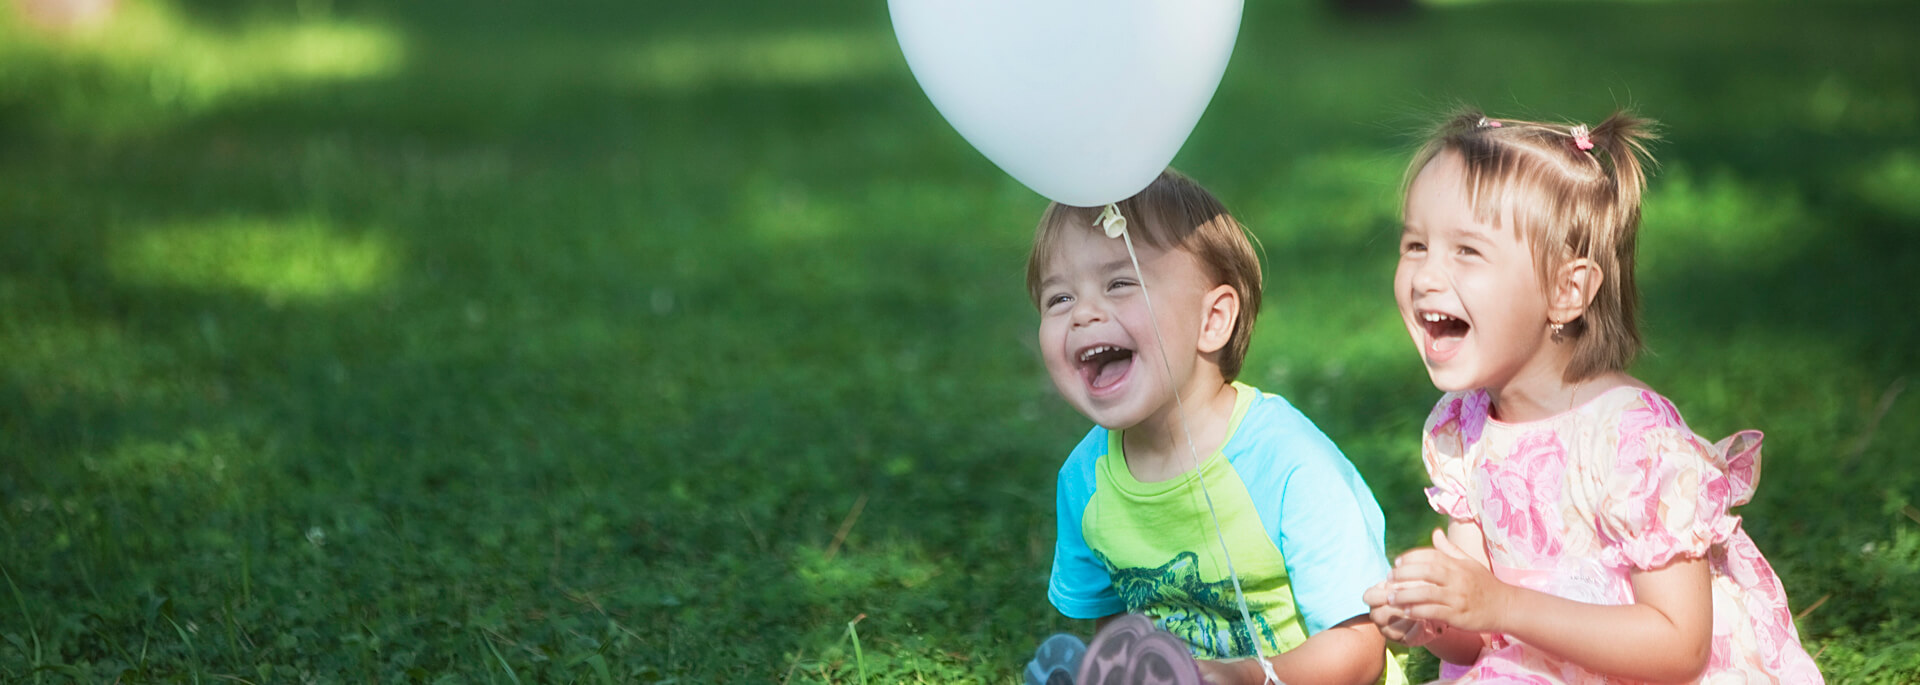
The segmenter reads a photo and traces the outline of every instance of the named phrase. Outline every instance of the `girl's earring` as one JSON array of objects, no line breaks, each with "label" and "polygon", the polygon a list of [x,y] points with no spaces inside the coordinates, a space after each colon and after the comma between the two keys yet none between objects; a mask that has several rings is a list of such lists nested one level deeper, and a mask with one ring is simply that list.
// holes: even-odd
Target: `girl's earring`
[{"label": "girl's earring", "polygon": [[1563,332],[1564,324],[1559,322],[1551,322],[1549,326],[1551,333],[1551,340],[1556,343],[1563,342]]}]

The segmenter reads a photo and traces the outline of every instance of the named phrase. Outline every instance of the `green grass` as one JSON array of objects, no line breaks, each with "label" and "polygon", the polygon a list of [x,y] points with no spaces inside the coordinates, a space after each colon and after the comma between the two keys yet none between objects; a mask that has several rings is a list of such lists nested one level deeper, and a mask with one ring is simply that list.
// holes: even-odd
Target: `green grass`
[{"label": "green grass", "polygon": [[[951,132],[916,87],[893,45],[883,2],[628,3],[126,0],[113,23],[82,35],[41,36],[10,11],[0,17],[0,572],[0,682],[1008,682],[1039,638],[1072,626],[1046,604],[1053,471],[1087,423],[1054,397],[1035,354],[1020,269],[1041,200],[1005,177]],[[1271,285],[1245,378],[1294,399],[1344,447],[1379,494],[1395,550],[1417,543],[1436,520],[1421,501],[1416,432],[1434,393],[1397,328],[1390,298],[1396,188],[1412,130],[1458,99],[1510,116],[1597,118],[1630,102],[1669,124],[1647,210],[1641,269],[1651,353],[1636,368],[1711,438],[1750,426],[1769,431],[1765,479],[1745,521],[1784,579],[1809,647],[1835,683],[1920,679],[1920,469],[1920,327],[1913,316],[1920,250],[1920,9],[1907,2],[1453,2],[1401,20],[1344,21],[1301,2],[1252,2],[1225,83],[1177,163],[1227,199],[1264,240]]]}]

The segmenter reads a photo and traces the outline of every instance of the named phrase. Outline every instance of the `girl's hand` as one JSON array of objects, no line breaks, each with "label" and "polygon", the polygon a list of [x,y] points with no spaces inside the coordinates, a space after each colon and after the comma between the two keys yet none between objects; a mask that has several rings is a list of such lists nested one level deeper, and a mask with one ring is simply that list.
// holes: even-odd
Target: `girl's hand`
[{"label": "girl's hand", "polygon": [[1400,618],[1390,621],[1388,625],[1381,627],[1382,635],[1388,635],[1391,631],[1392,639],[1408,647],[1419,647],[1427,645],[1440,636],[1444,625],[1428,619]]},{"label": "girl's hand", "polygon": [[1441,627],[1433,621],[1408,617],[1405,607],[1396,602],[1399,590],[1411,584],[1396,582],[1390,578],[1368,589],[1363,595],[1363,599],[1371,608],[1369,618],[1387,639],[1412,647],[1423,646],[1439,636]]},{"label": "girl's hand", "polygon": [[1430,620],[1474,632],[1495,632],[1511,601],[1513,588],[1494,577],[1490,570],[1452,543],[1442,531],[1434,530],[1433,537],[1434,547],[1412,550],[1400,556],[1390,578],[1390,604],[1398,604],[1409,618]]}]

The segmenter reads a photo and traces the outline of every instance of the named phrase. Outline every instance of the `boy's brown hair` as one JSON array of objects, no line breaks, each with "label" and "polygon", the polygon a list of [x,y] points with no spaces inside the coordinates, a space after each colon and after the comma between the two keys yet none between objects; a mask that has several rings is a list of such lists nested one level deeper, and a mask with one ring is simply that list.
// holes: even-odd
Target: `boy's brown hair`
[{"label": "boy's brown hair", "polygon": [[1468,201],[1477,219],[1495,226],[1510,217],[1521,239],[1530,245],[1545,289],[1560,265],[1574,259],[1590,258],[1603,274],[1602,283],[1582,316],[1565,324],[1557,336],[1572,337],[1575,353],[1563,379],[1572,383],[1609,371],[1624,370],[1643,346],[1637,323],[1638,294],[1634,281],[1635,243],[1641,216],[1640,198],[1646,184],[1646,167],[1653,163],[1645,145],[1656,138],[1653,121],[1619,110],[1589,131],[1583,126],[1488,118],[1476,110],[1462,109],[1445,120],[1414,157],[1405,177],[1407,186],[1434,157],[1451,150],[1464,160]]},{"label": "boy's brown hair", "polygon": [[[1139,241],[1162,250],[1182,250],[1196,257],[1214,283],[1232,286],[1239,296],[1239,308],[1228,344],[1220,350],[1218,365],[1226,381],[1237,378],[1249,346],[1261,299],[1262,277],[1260,265],[1249,234],[1216,197],[1186,176],[1169,168],[1161,173],[1145,190],[1115,204],[1128,222],[1129,233]],[[1065,230],[1101,230],[1095,221],[1103,208],[1080,207],[1051,203],[1039,221],[1027,265],[1027,286],[1036,308],[1040,306],[1042,270],[1052,257],[1059,235]]]}]

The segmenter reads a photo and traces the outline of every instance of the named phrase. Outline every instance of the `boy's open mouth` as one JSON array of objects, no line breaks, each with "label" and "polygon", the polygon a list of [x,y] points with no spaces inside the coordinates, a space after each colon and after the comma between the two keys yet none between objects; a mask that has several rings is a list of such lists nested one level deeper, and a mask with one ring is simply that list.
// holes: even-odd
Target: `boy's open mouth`
[{"label": "boy's open mouth", "polygon": [[1133,362],[1134,354],[1132,350],[1113,345],[1102,344],[1083,349],[1078,357],[1083,376],[1090,387],[1098,391],[1110,387],[1126,376]]}]

